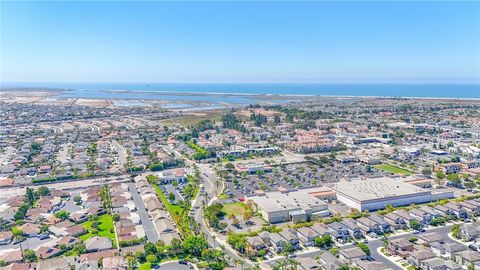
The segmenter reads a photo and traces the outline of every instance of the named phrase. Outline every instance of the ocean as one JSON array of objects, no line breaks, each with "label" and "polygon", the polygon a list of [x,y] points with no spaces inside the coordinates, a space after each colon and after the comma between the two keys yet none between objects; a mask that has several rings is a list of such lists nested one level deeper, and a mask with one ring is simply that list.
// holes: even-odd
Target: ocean
[{"label": "ocean", "polygon": [[[480,99],[480,84],[316,84],[296,84],[290,83],[286,84],[268,83],[247,83],[229,84],[225,83],[213,84],[200,83],[196,84],[150,83],[2,83],[1,87],[44,87],[66,89],[62,92],[61,97],[74,98],[118,98],[179,100],[179,95],[182,100],[219,102],[223,101],[237,103],[248,103],[251,99],[243,96],[254,95],[282,95],[347,96],[407,97],[432,98],[451,98]],[[217,94],[228,94],[226,95],[203,95],[204,93]],[[176,95],[167,95],[172,93]]]}]

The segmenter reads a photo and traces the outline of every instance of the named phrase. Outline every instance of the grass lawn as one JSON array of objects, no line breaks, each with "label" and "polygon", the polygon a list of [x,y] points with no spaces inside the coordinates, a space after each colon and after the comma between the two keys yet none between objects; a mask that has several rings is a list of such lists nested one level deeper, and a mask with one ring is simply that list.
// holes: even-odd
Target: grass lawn
[{"label": "grass lawn", "polygon": [[388,164],[382,164],[378,165],[374,165],[375,168],[380,169],[384,171],[396,174],[402,174],[409,175],[414,174],[413,172],[405,169]]},{"label": "grass lawn", "polygon": [[140,264],[138,269],[141,270],[148,270],[152,268],[152,267],[151,263],[147,262]]},{"label": "grass lawn", "polygon": [[227,216],[231,214],[235,215],[236,216],[243,215],[245,211],[245,203],[241,202],[235,202],[237,203],[225,204],[222,210]]},{"label": "grass lawn", "polygon": [[[108,238],[111,239],[113,245],[115,246],[116,244],[114,228],[113,220],[111,215],[109,214],[105,214],[101,216],[100,215],[98,222],[99,223],[98,230],[98,236],[103,236]],[[80,236],[79,238],[84,241],[94,236],[92,232],[93,230],[91,221],[87,221],[81,224],[87,231],[88,229],[88,233],[85,234]]]},{"label": "grass lawn", "polygon": [[222,192],[222,193],[218,195],[218,198],[221,199],[227,199],[230,197],[228,195]]}]

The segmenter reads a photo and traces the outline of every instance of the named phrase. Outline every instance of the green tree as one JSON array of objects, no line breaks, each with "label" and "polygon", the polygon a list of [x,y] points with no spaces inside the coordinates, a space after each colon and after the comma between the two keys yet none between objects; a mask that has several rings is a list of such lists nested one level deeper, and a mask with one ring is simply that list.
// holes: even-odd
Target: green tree
[{"label": "green tree", "polygon": [[127,265],[127,269],[129,270],[133,270],[137,264],[137,259],[133,256],[126,256]]},{"label": "green tree", "polygon": [[61,210],[55,213],[55,217],[61,219],[61,220],[65,220],[69,218],[69,214],[68,212],[64,210]]},{"label": "green tree", "polygon": [[460,226],[459,224],[455,224],[451,227],[450,231],[453,237],[457,238],[458,239],[462,238],[461,237],[461,231]]},{"label": "green tree", "polygon": [[154,262],[155,264],[158,260],[157,256],[155,254],[151,254],[146,256],[146,261],[153,264]]},{"label": "green tree", "polygon": [[314,242],[315,246],[322,248],[332,246],[330,245],[334,242],[329,234],[325,234],[322,236],[314,238]]},{"label": "green tree", "polygon": [[409,221],[409,225],[411,229],[416,230],[420,230],[422,226],[422,225],[418,220],[414,219],[413,219]]},{"label": "green tree", "polygon": [[436,217],[438,218],[433,218],[430,223],[433,226],[437,226],[442,225],[446,223],[446,219],[443,217]]},{"label": "green tree", "polygon": [[332,255],[337,256],[338,256],[339,252],[339,248],[335,247],[331,248],[330,247],[329,251]]},{"label": "green tree", "polygon": [[175,196],[171,191],[168,195],[168,198],[170,202],[174,202],[175,200]]},{"label": "green tree", "polygon": [[73,246],[73,250],[79,254],[83,254],[86,253],[86,247],[84,243],[78,243]]},{"label": "green tree", "polygon": [[23,253],[23,256],[26,262],[33,262],[37,261],[37,257],[34,251],[29,249],[25,249]]},{"label": "green tree", "polygon": [[76,205],[80,205],[81,201],[81,196],[79,195],[75,195],[73,198],[74,201]]},{"label": "green tree", "polygon": [[234,249],[239,251],[243,253],[245,251],[246,243],[245,237],[242,235],[241,234],[229,233],[227,240],[227,243],[231,245]]},{"label": "green tree", "polygon": [[13,236],[23,236],[24,234],[22,230],[20,228],[16,227],[12,227],[12,231],[11,229]]},{"label": "green tree", "polygon": [[41,186],[36,192],[36,193],[38,196],[39,197],[47,196],[50,195],[50,190],[45,186]]},{"label": "green tree", "polygon": [[32,188],[27,187],[26,190],[25,199],[25,203],[31,206],[32,206],[35,200],[35,197],[34,192]]},{"label": "green tree", "polygon": [[199,256],[204,249],[208,248],[208,243],[204,236],[190,235],[192,236],[187,236],[183,242],[182,246],[184,250],[190,253],[195,256]]},{"label": "green tree", "polygon": [[367,244],[361,242],[356,245],[367,255],[370,256],[370,250]]},{"label": "green tree", "polygon": [[444,179],[445,178],[445,174],[441,171],[437,171],[436,174],[436,178],[440,179]]},{"label": "green tree", "polygon": [[227,170],[231,170],[235,169],[235,166],[231,163],[230,162],[226,164],[225,167]]},{"label": "green tree", "polygon": [[433,171],[429,168],[431,167],[424,167],[422,170],[422,174],[426,177],[430,177],[430,176],[432,172]]},{"label": "green tree", "polygon": [[447,176],[447,180],[448,180],[455,186],[459,186],[461,184],[461,180],[459,175],[457,174],[450,174]]}]

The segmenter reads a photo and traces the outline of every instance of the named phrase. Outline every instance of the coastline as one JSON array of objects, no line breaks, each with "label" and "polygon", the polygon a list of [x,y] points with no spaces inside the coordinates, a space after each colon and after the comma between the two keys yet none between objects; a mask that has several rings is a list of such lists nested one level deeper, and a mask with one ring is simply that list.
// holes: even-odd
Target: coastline
[{"label": "coastline", "polygon": [[[230,92],[195,91],[155,90],[139,90],[117,89],[110,89],[106,90],[102,89],[97,90],[85,89],[35,87],[0,87],[0,93],[4,94],[8,94],[26,92],[39,92],[60,93],[64,94],[69,93],[90,92],[101,93],[120,93],[136,95],[145,94],[164,96],[205,96],[228,97],[250,97],[254,98],[265,97],[280,99],[293,98],[349,98],[361,99],[363,98],[372,99],[401,99],[424,100],[455,100],[480,101],[480,91],[479,93],[479,97],[459,97],[427,96],[409,96],[387,95],[371,95],[367,94],[363,95],[327,94],[296,94],[274,93],[252,93]],[[68,97],[68,94],[57,98],[76,98],[91,99],[104,98],[111,99],[111,97],[92,97],[77,95]],[[143,97],[122,97],[121,99],[135,99],[156,100]],[[180,98],[178,101],[182,101]]]}]

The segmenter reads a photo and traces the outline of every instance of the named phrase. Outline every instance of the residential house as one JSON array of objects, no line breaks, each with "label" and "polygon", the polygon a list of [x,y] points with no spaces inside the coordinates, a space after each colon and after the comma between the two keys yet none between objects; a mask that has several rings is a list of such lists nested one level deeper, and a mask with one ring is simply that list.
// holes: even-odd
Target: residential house
[{"label": "residential house", "polygon": [[35,237],[40,233],[41,229],[40,225],[31,223],[26,223],[18,227],[27,237]]},{"label": "residential house", "polygon": [[390,224],[395,230],[407,229],[408,227],[408,225],[406,223],[405,219],[404,219],[395,213],[393,212],[391,212],[384,215],[384,220]]},{"label": "residential house", "polygon": [[37,257],[41,259],[45,259],[53,257],[58,255],[62,252],[59,248],[43,246],[40,246],[36,252]]},{"label": "residential house", "polygon": [[318,256],[318,260],[321,265],[321,269],[328,270],[335,270],[340,269],[340,268],[344,263],[342,262],[337,258],[329,252],[323,252]]},{"label": "residential house", "polygon": [[408,211],[410,214],[412,216],[416,219],[420,221],[422,223],[427,225],[430,224],[433,218],[432,215],[420,209],[413,208]]},{"label": "residential house", "polygon": [[346,226],[338,222],[334,222],[327,225],[330,235],[337,241],[341,243],[345,243],[346,242],[351,238],[350,233]]},{"label": "residential house", "polygon": [[445,174],[449,174],[458,173],[462,170],[462,163],[456,162],[452,162],[454,163],[445,163],[440,165],[440,167]]},{"label": "residential house", "polygon": [[307,246],[306,247],[315,245],[314,244],[314,239],[319,236],[319,234],[309,227],[302,227],[297,229],[297,234],[300,241],[302,242],[303,246]]},{"label": "residential house", "polygon": [[304,270],[320,269],[320,264],[314,259],[310,257],[298,257],[295,259],[298,263],[299,261],[299,269]]},{"label": "residential house", "polygon": [[183,168],[179,168],[177,169],[169,170],[165,170],[159,173],[158,174],[159,183],[164,184],[168,184],[173,182],[174,181],[179,182],[177,183],[182,183],[186,182],[187,178],[186,172]]},{"label": "residential house", "polygon": [[81,225],[75,225],[66,229],[67,234],[76,237],[86,233],[88,231]]},{"label": "residential house", "polygon": [[291,244],[293,249],[296,250],[300,249],[300,243],[299,239],[295,230],[290,228],[286,228],[279,232],[279,234]]},{"label": "residential house", "polygon": [[466,201],[458,202],[459,205],[469,213],[469,215],[473,215],[477,216],[480,215],[480,203],[477,204],[475,201],[471,200],[472,201]]},{"label": "residential house", "polygon": [[382,262],[378,261],[372,261],[359,259],[355,259],[352,265],[356,266],[358,269],[363,270],[380,270],[391,269]]},{"label": "residential house", "polygon": [[436,256],[432,251],[425,249],[421,249],[419,250],[415,250],[409,254],[408,258],[407,259],[410,264],[416,267],[420,267],[421,263],[426,260],[428,259],[435,258]]},{"label": "residential house", "polygon": [[455,202],[449,202],[445,204],[444,207],[451,209],[456,216],[462,219],[467,219],[469,216],[468,212],[464,209],[460,205]]},{"label": "residential house", "polygon": [[102,263],[102,269],[107,270],[127,270],[127,264],[124,258],[120,256],[113,256],[111,257],[103,258]]},{"label": "residential house", "polygon": [[466,241],[472,241],[478,238],[480,238],[480,221],[476,221],[475,223],[465,223],[461,225],[460,224],[461,237]]},{"label": "residential house", "polygon": [[350,218],[345,218],[347,219],[343,219],[341,223],[342,224],[349,230],[350,235],[351,235],[355,238],[362,238],[363,236],[363,234],[361,228],[357,225],[356,221]]},{"label": "residential house", "polygon": [[436,206],[432,206],[432,207],[436,213],[438,213],[443,216],[446,217],[452,218],[456,218],[457,216],[452,209],[446,207],[442,205],[434,205]]},{"label": "residential house", "polygon": [[453,259],[456,253],[467,249],[467,246],[457,243],[443,243],[435,242],[430,244],[430,248],[436,255],[440,257],[444,257]]},{"label": "residential house", "polygon": [[429,244],[437,242],[443,244],[445,241],[445,236],[440,235],[439,233],[433,232],[426,232],[428,233],[423,233],[418,235],[418,239],[419,239],[421,243],[429,243]]},{"label": "residential house", "polygon": [[426,259],[428,260],[423,260],[420,264],[420,268],[423,270],[461,270],[462,268],[460,265],[451,260],[446,260],[441,258],[435,257],[437,258]]},{"label": "residential house", "polygon": [[88,212],[85,210],[80,210],[78,211],[73,213],[69,215],[69,220],[78,224],[84,222],[88,219]]},{"label": "residential house", "polygon": [[420,220],[419,220],[410,215],[410,213],[403,209],[399,209],[401,210],[395,210],[393,213],[403,219],[408,226],[412,220],[416,220],[420,222],[422,221]]},{"label": "residential house", "polygon": [[329,234],[330,234],[330,229],[325,224],[319,223],[314,223],[310,228],[320,235]]},{"label": "residential house", "polygon": [[399,256],[405,259],[410,255],[410,253],[414,251],[414,244],[406,239],[407,238],[397,238],[399,239],[394,239],[389,241],[387,249],[390,254]]},{"label": "residential house", "polygon": [[385,220],[383,217],[376,213],[373,213],[369,215],[368,218],[375,222],[379,224],[380,228],[382,233],[388,233],[391,231],[391,227],[389,223],[385,221]]},{"label": "residential house", "polygon": [[379,223],[371,219],[364,217],[362,217],[356,220],[356,221],[359,227],[363,230],[365,234],[381,234],[381,227]]},{"label": "residential house", "polygon": [[276,253],[281,253],[283,250],[284,244],[286,243],[286,239],[278,233],[270,233],[269,236],[270,242]]},{"label": "residential house", "polygon": [[246,237],[246,252],[249,256],[250,255],[256,256],[260,250],[264,250],[266,247],[266,246],[261,237],[257,236]]},{"label": "residential house", "polygon": [[99,236],[95,236],[85,241],[86,252],[95,252],[100,251],[107,250],[112,248],[112,243],[110,239],[106,237]]},{"label": "residential house", "polygon": [[344,249],[340,249],[339,254],[339,259],[346,261],[348,264],[352,264],[353,260],[358,258],[358,259],[363,257],[367,255],[358,247],[354,246],[355,247],[352,247]]},{"label": "residential house", "polygon": [[13,233],[10,231],[4,231],[0,232],[0,245],[9,245],[13,238]]},{"label": "residential house", "polygon": [[480,266],[480,253],[472,250],[467,250],[461,251],[455,254],[455,262],[466,267],[472,265],[476,265]]},{"label": "residential house", "polygon": [[80,243],[82,241],[79,239],[74,237],[68,236],[64,236],[60,238],[56,241],[56,245],[60,248],[63,244],[66,248],[70,248],[72,247],[76,244]]},{"label": "residential house", "polygon": [[8,264],[15,263],[19,263],[23,261],[22,251],[19,249],[15,249],[8,251],[4,251],[4,252],[0,254],[0,260]]}]

